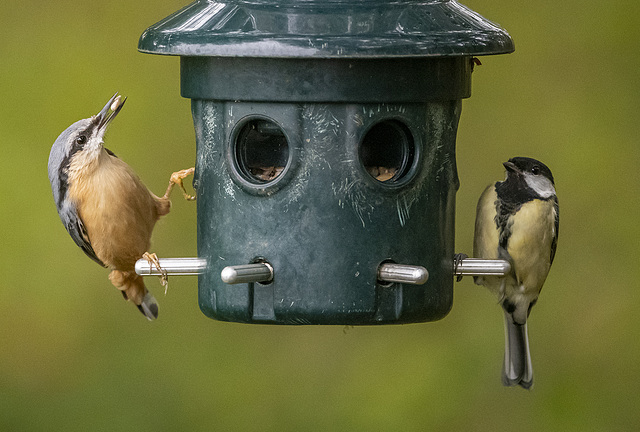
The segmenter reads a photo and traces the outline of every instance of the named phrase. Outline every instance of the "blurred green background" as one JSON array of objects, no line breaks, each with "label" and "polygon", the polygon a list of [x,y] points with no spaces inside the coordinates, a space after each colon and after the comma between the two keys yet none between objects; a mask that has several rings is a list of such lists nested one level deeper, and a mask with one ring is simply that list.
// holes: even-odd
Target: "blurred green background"
[{"label": "blurred green background", "polygon": [[[503,178],[502,162],[517,154],[544,160],[555,173],[562,214],[559,249],[540,301],[531,315],[529,330],[536,379],[532,392],[499,384],[503,344],[502,314],[492,295],[467,278],[455,286],[455,304],[447,318],[435,323],[382,327],[276,327],[222,323],[205,318],[198,309],[196,278],[172,278],[166,297],[155,279],[147,281],[162,306],[159,321],[149,324],[107,281],[107,271],[94,264],[73,244],[57,217],[46,173],[49,150],[57,135],[72,122],[97,112],[116,90],[130,98],[108,135],[108,146],[131,165],[157,194],[164,190],[170,172],[193,164],[195,148],[189,101],[179,97],[179,59],[137,53],[137,41],[144,29],[186,4],[180,0],[16,2],[4,0],[0,5],[0,197],[0,431],[111,431],[192,430],[256,431],[341,430],[462,430],[583,431],[636,430],[640,427],[639,236],[639,135],[640,7],[637,1],[582,2],[577,0],[524,3],[504,0],[468,0],[463,3],[506,28],[517,43],[515,54],[483,58],[473,75],[473,97],[464,101],[458,140],[458,164],[461,186],[458,194],[456,250],[471,253],[475,202],[486,184]],[[196,251],[195,205],[175,198],[172,213],[155,228],[153,250],[162,256],[194,256]]]}]

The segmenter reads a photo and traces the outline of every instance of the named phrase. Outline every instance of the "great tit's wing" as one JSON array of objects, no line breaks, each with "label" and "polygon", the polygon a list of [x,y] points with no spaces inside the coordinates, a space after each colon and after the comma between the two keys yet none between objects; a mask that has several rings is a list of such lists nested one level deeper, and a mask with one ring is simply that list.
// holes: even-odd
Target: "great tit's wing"
[{"label": "great tit's wing", "polygon": [[60,208],[60,216],[63,223],[68,232],[74,241],[85,253],[88,256],[97,263],[106,268],[106,266],[97,256],[92,246],[85,227],[73,204],[69,204]]},{"label": "great tit's wing", "polygon": [[553,236],[551,247],[550,264],[552,264],[555,256],[558,241],[559,227],[559,205],[558,201],[557,196],[553,196],[554,203],[555,219],[554,238]]},{"label": "great tit's wing", "polygon": [[474,256],[478,258],[493,259],[499,259],[500,231],[497,221],[497,208],[496,204],[498,201],[494,183],[486,188],[479,199],[476,210],[476,214],[474,238]]}]

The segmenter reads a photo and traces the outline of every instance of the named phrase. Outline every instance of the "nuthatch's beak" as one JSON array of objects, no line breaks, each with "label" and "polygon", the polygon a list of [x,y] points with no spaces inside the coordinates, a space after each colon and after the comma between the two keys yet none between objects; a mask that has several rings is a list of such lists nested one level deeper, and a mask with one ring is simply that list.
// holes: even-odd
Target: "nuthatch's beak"
[{"label": "nuthatch's beak", "polygon": [[123,99],[121,95],[116,92],[113,97],[109,100],[102,110],[94,117],[97,123],[98,129],[103,132],[109,124],[116,116],[119,112],[126,101],[126,97]]},{"label": "nuthatch's beak", "polygon": [[510,161],[506,161],[508,162],[504,162],[503,165],[507,171],[508,172],[514,173],[518,173],[519,171],[515,164]]}]

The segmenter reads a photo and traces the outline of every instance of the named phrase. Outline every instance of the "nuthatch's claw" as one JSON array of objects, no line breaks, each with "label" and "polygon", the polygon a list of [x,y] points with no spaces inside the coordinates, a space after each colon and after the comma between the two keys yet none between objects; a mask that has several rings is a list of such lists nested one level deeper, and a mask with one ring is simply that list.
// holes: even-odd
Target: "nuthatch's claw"
[{"label": "nuthatch's claw", "polygon": [[[468,258],[468,255],[463,253],[459,253],[454,255],[454,260],[453,258],[454,265],[453,270],[454,276],[457,272],[458,267],[464,259]],[[463,276],[462,274],[458,274],[456,277],[456,282],[458,282],[462,280]]]},{"label": "nuthatch's claw", "polygon": [[147,260],[151,265],[156,267],[160,273],[160,281],[162,286],[165,287],[165,296],[168,288],[168,276],[166,271],[161,267],[157,256],[155,253],[151,253],[145,252],[142,256],[142,258]]},{"label": "nuthatch's claw", "polygon": [[170,183],[165,194],[162,198],[168,199],[171,192],[174,186],[177,185],[180,187],[186,200],[194,200],[197,198],[193,195],[190,195],[186,190],[183,183],[184,178],[188,177],[189,175],[193,175],[195,171],[194,167],[182,170],[172,173],[170,179]]}]

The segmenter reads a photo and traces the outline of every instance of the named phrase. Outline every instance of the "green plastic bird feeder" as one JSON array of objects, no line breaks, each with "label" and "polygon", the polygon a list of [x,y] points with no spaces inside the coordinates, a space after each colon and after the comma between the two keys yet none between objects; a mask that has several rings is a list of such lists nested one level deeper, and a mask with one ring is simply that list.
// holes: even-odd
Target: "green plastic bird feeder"
[{"label": "green plastic bird feeder", "polygon": [[452,307],[455,197],[458,186],[455,144],[462,99],[469,97],[474,56],[509,53],[515,48],[506,31],[454,1],[311,0],[237,1],[226,2],[196,1],[146,30],[139,40],[140,52],[181,56],[181,95],[191,99],[197,146],[196,166],[199,302],[201,310],[212,319],[249,323],[302,324],[379,324],[424,322],[443,318]]}]

